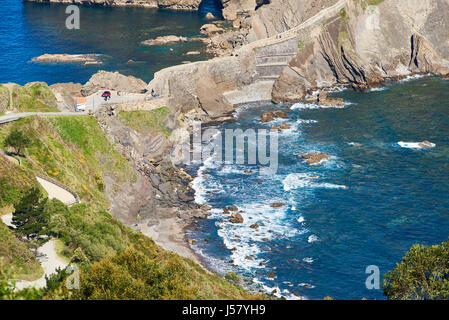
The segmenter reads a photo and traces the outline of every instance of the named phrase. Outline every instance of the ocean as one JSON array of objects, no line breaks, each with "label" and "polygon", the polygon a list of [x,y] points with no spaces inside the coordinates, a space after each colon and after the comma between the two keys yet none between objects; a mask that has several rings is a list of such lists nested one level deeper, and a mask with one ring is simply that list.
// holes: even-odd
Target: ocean
[{"label": "ocean", "polygon": [[[322,299],[327,296],[337,299],[384,299],[381,288],[368,290],[365,282],[372,273],[366,273],[368,266],[376,266],[381,276],[393,268],[413,244],[433,245],[447,240],[449,235],[449,117],[449,82],[432,78],[390,83],[384,88],[366,93],[345,91],[332,94],[345,100],[344,108],[325,108],[309,104],[277,105],[263,103],[241,106],[238,110],[235,122],[221,125],[215,128],[222,130],[239,128],[256,130],[286,123],[292,127],[279,134],[279,168],[273,175],[263,175],[257,165],[224,165],[219,162],[207,161],[200,168],[194,183],[197,201],[213,207],[211,216],[189,230],[189,238],[193,240],[195,249],[210,268],[224,275],[228,272],[238,272],[250,287],[288,298]],[[265,124],[259,122],[262,112],[274,109],[284,109],[290,117]],[[318,165],[308,165],[297,155],[310,152],[324,152],[332,157]],[[236,205],[244,219],[242,225],[229,222],[229,214],[223,213],[223,207]],[[436,145],[431,149],[420,149],[416,143],[427,139]],[[275,201],[286,205],[276,208],[270,207]],[[259,224],[257,230],[249,226]]]},{"label": "ocean", "polygon": [[[432,245],[448,239],[449,231],[449,82],[433,78],[423,78],[388,84],[385,88],[367,93],[344,91],[332,94],[346,101],[344,108],[324,108],[313,105],[257,103],[239,106],[235,122],[217,126],[219,130],[268,128],[285,122],[291,126],[279,135],[278,171],[270,175],[261,174],[257,165],[222,165],[208,161],[199,167],[191,168],[199,173],[193,184],[198,202],[212,206],[212,215],[188,230],[188,237],[196,242],[192,246],[210,268],[221,274],[237,272],[249,287],[289,298],[321,299],[328,295],[336,299],[384,299],[381,288],[369,290],[365,286],[367,266],[378,266],[381,276],[392,269],[414,243]],[[61,82],[85,82],[99,69],[120,72],[150,81],[157,70],[189,60],[208,59],[209,55],[185,56],[186,52],[204,48],[200,42],[189,42],[163,47],[144,47],[139,42],[162,35],[198,36],[200,26],[208,21],[203,18],[208,11],[220,16],[220,8],[214,1],[205,1],[199,12],[188,12],[135,8],[81,7],[81,29],[77,31],[65,29],[65,6],[28,3],[15,0],[1,0],[0,8],[3,15],[0,24],[0,83],[15,82],[22,85],[31,81],[44,81],[50,84]],[[99,53],[103,55],[104,66],[84,66],[80,64],[42,64],[31,62],[32,58],[45,53]],[[259,122],[262,112],[281,108],[289,114],[289,118],[266,124]],[[324,152],[332,157],[318,165],[307,165],[297,154],[308,152]],[[222,208],[236,204],[244,219],[242,224],[231,223]],[[428,150],[417,148],[416,142],[430,140],[436,146]],[[270,207],[275,201],[286,204],[276,208]]]},{"label": "ocean", "polygon": [[[99,70],[116,71],[126,75],[132,75],[149,82],[158,70],[187,61],[196,61],[211,58],[204,50],[204,44],[200,42],[186,42],[165,46],[143,46],[140,41],[166,35],[175,35],[187,37],[195,37],[200,35],[199,30],[202,25],[209,22],[204,16],[209,12],[221,17],[221,10],[215,0],[208,0],[203,3],[199,11],[178,11],[131,7],[80,6],[80,30],[70,30],[65,27],[65,21],[68,16],[65,12],[67,5],[23,2],[19,0],[1,0],[0,5],[1,18],[0,27],[0,83],[14,82],[21,85],[33,81],[43,81],[49,84],[64,82],[87,82],[91,76]],[[85,66],[79,63],[64,64],[56,63],[34,63],[31,59],[46,53],[55,54],[59,53],[78,54],[102,54],[103,65]],[[184,55],[190,51],[202,51],[200,55]]]}]

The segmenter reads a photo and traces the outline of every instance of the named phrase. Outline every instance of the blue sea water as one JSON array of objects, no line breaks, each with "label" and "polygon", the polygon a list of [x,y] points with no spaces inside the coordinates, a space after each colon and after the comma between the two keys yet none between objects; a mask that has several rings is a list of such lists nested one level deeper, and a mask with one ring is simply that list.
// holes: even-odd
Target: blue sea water
[{"label": "blue sea water", "polygon": [[[338,299],[385,299],[381,290],[368,290],[365,285],[367,266],[374,265],[379,268],[381,276],[393,268],[413,244],[436,245],[449,237],[449,82],[431,78],[387,85],[383,90],[366,93],[347,91],[334,94],[349,103],[343,108],[321,108],[313,105],[295,104],[290,111],[286,106],[262,104],[244,106],[239,110],[236,122],[222,125],[221,129],[241,128],[245,129],[270,128],[274,123],[262,124],[259,119],[264,111],[282,108],[289,113],[289,118],[275,123],[287,122],[292,127],[279,135],[279,168],[276,174],[269,176],[261,175],[256,165],[224,165],[206,162],[194,183],[198,201],[208,204],[214,208],[210,217],[190,229],[189,238],[195,240],[195,249],[211,268],[221,273],[237,271],[246,279],[259,283],[255,287],[270,292],[275,289],[285,297],[295,298],[295,294],[311,299],[321,299],[328,296]],[[307,152],[324,152],[333,158],[318,165],[307,165],[297,154]],[[243,224],[231,224],[221,208],[236,204],[245,220]],[[429,150],[400,147],[399,142],[417,142],[427,140],[437,145]],[[285,206],[277,208],[269,206],[275,202],[285,202]],[[257,229],[249,228],[254,223],[263,225]],[[274,280],[266,276],[271,272],[275,274]]]},{"label": "blue sea water", "polygon": [[[274,124],[261,124],[258,119],[265,110],[284,108],[290,116],[286,121],[292,127],[280,135],[279,169],[274,176],[260,175],[257,166],[221,166],[208,163],[200,169],[200,175],[195,181],[198,201],[211,204],[213,215],[189,230],[189,237],[196,240],[194,247],[210,267],[221,273],[236,271],[268,292],[276,288],[278,293],[294,299],[294,293],[313,299],[321,299],[326,296],[342,299],[383,299],[382,291],[365,289],[366,266],[377,265],[382,275],[394,267],[411,245],[418,243],[428,245],[447,240],[449,233],[449,82],[431,78],[388,85],[384,90],[365,93],[347,91],[335,94],[350,104],[342,108],[321,108],[296,103],[290,111],[287,105],[257,104],[240,107],[235,123],[223,124],[217,128],[268,128]],[[0,5],[0,83],[11,82],[22,84],[32,81],[44,81],[50,84],[60,82],[84,82],[99,69],[118,71],[150,81],[157,70],[186,60],[207,59],[208,55],[184,56],[187,51],[202,49],[203,44],[195,42],[159,47],[140,46],[141,41],[161,35],[197,36],[207,11],[220,16],[220,6],[213,1],[204,1],[199,12],[178,12],[165,10],[134,8],[81,7],[81,28],[78,32],[65,29],[65,6],[28,3],[15,0],[1,0]],[[30,59],[45,53],[100,53],[104,55],[104,65],[86,67],[79,64],[34,64]],[[332,156],[331,160],[315,166],[307,166],[296,154],[313,151],[324,152]],[[246,222],[241,225],[229,223],[221,208],[232,204],[238,205]],[[430,150],[402,148],[398,141],[415,142],[424,140],[434,142],[437,146]],[[285,206],[273,209],[270,205],[274,202],[285,202]],[[248,227],[254,223],[261,225],[257,230]],[[275,279],[266,278],[271,271]],[[127,63],[131,59],[138,63]]]},{"label": "blue sea water", "polygon": [[[67,5],[32,3],[19,0],[0,0],[0,83],[14,82],[22,85],[31,81],[43,81],[49,84],[61,82],[78,82],[85,83],[91,75],[99,70],[118,71],[127,75],[133,75],[149,82],[155,72],[163,68],[181,63],[186,60],[195,61],[210,58],[207,54],[185,56],[185,52],[205,49],[201,42],[188,42],[164,46],[142,46],[141,41],[165,35],[176,35],[190,37],[199,36],[199,28],[209,20],[204,19],[207,12],[212,12],[216,17],[221,17],[221,9],[216,0],[204,0],[198,12],[164,10],[126,7],[116,7],[80,6],[80,30],[67,30],[64,23],[68,16],[65,12]],[[45,53],[58,53],[81,54],[90,53],[103,54],[104,64],[99,66],[85,66],[79,63],[69,64],[45,64],[30,62],[34,58]],[[127,63],[131,59],[135,63]]]}]

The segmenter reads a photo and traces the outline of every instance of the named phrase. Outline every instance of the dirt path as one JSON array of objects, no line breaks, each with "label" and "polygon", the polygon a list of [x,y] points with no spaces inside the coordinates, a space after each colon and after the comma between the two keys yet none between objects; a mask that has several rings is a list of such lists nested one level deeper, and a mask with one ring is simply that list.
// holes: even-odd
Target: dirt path
[{"label": "dirt path", "polygon": [[13,89],[15,85],[14,83],[7,83],[2,85],[5,87],[9,90],[10,103],[9,106],[8,110],[9,109],[14,109],[12,94]]}]

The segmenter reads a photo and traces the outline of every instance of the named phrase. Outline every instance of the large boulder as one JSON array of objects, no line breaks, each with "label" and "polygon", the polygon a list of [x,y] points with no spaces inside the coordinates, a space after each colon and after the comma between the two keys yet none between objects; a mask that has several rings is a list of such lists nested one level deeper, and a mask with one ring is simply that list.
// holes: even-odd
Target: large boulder
[{"label": "large boulder", "polygon": [[282,118],[286,119],[288,118],[288,114],[285,112],[281,110],[272,110],[264,113],[261,118],[261,122],[266,123],[266,122],[270,122],[278,118]]},{"label": "large boulder", "polygon": [[204,34],[205,36],[210,37],[215,35],[224,33],[226,31],[222,28],[218,27],[214,24],[204,24],[200,29],[200,33]]},{"label": "large boulder", "polygon": [[132,76],[126,76],[116,72],[99,71],[91,77],[89,81],[82,87],[81,92],[82,96],[88,96],[100,90],[111,90],[122,91],[130,93],[141,93],[146,92],[146,88],[147,84],[142,80]]}]

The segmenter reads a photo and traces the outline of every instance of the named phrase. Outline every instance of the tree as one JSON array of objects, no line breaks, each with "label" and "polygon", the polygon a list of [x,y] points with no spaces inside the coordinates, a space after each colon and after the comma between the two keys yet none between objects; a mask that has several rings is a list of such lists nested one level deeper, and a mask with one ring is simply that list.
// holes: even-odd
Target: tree
[{"label": "tree", "polygon": [[24,235],[29,239],[45,234],[45,227],[48,225],[49,217],[44,208],[47,198],[43,199],[40,190],[36,188],[31,188],[22,198],[17,205],[13,214],[12,224],[16,226],[16,230],[20,233]]},{"label": "tree", "polygon": [[383,281],[383,286],[384,294],[388,299],[403,300],[426,300],[431,299],[436,300],[445,299],[449,299],[449,240],[441,244],[428,247],[415,244],[403,258],[401,263],[396,265],[395,269],[386,274]]},{"label": "tree", "polygon": [[22,131],[20,131],[16,128],[17,129],[13,129],[4,141],[4,146],[7,147],[12,147],[16,150],[16,154],[20,155],[22,150],[28,146],[30,145],[31,141]]}]

